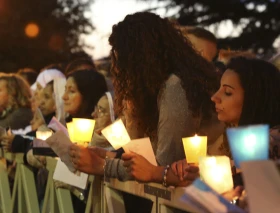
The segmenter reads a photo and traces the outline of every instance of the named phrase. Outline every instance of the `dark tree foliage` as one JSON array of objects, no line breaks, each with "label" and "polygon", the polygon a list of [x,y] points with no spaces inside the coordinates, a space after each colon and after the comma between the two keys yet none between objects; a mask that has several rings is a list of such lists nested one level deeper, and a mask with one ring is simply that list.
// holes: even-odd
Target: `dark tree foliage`
[{"label": "dark tree foliage", "polygon": [[[23,67],[31,67],[37,70],[49,64],[54,63],[67,62],[76,55],[85,55],[82,49],[83,45],[79,41],[79,37],[82,33],[86,34],[90,33],[93,29],[91,21],[85,17],[85,12],[89,10],[89,6],[93,0],[0,0],[0,71],[7,72],[12,72]],[[39,32],[34,34],[34,25],[38,26]]]},{"label": "dark tree foliage", "polygon": [[158,0],[160,1],[164,1],[168,3],[166,7],[169,9],[180,6],[179,13],[174,16],[181,25],[198,25],[204,27],[214,24],[218,25],[225,20],[231,20],[235,26],[242,25],[243,29],[239,37],[228,37],[224,39],[219,39],[219,42],[222,48],[243,49],[251,49],[257,53],[267,53],[273,49],[273,43],[280,33],[280,0]]}]

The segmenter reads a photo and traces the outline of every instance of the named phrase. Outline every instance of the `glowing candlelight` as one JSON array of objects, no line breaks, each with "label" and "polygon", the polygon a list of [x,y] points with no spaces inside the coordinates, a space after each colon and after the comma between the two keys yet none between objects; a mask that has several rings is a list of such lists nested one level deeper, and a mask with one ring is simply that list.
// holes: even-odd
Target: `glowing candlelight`
[{"label": "glowing candlelight", "polygon": [[181,139],[183,140],[183,144],[186,157],[188,163],[193,163],[197,164],[199,160],[199,157],[203,157],[206,156],[207,150],[207,136],[199,136],[195,135],[194,137],[188,137]]},{"label": "glowing candlelight", "polygon": [[226,156],[218,156],[214,157],[204,157],[200,158],[199,163],[199,167],[200,173],[202,180],[219,193],[223,193],[228,191],[232,189],[233,187],[232,171],[231,170],[230,159]]},{"label": "glowing candlelight", "polygon": [[131,140],[125,127],[121,119],[119,119],[110,125],[105,128],[101,131],[104,136],[110,143],[113,147],[114,149],[118,149],[122,147],[131,141]]},{"label": "glowing candlelight", "polygon": [[80,144],[83,144],[91,141],[94,129],[95,124],[95,120],[87,119],[73,118],[73,121],[69,123],[67,123],[67,126],[70,139],[72,142],[76,142]]},{"label": "glowing candlelight", "polygon": [[227,128],[227,134],[232,154],[236,167],[240,169],[240,163],[244,161],[261,160],[267,160],[269,152],[269,125],[253,125],[249,126],[234,128]]},{"label": "glowing candlelight", "polygon": [[49,131],[36,131],[36,138],[40,139],[41,140],[45,140],[50,137],[53,133],[50,129]]}]

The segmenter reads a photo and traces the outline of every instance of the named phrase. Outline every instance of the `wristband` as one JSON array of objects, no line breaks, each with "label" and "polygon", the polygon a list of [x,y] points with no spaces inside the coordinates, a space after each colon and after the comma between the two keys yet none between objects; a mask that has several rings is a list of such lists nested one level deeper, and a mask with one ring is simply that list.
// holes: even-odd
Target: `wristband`
[{"label": "wristband", "polygon": [[171,166],[167,165],[164,170],[163,175],[163,180],[162,185],[165,187],[167,187],[167,174],[168,170],[170,167]]}]

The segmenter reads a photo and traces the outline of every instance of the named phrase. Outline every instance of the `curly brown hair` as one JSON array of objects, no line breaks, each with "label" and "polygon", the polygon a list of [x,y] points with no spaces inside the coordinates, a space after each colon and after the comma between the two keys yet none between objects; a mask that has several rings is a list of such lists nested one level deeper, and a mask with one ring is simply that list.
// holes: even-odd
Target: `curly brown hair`
[{"label": "curly brown hair", "polygon": [[175,28],[175,24],[164,18],[164,19],[155,14],[147,12],[141,12],[130,15],[127,15],[124,20],[113,26],[109,42],[112,47],[111,51],[112,65],[111,71],[114,78],[115,98],[115,109],[117,114],[120,115],[124,108],[122,100],[130,100],[134,107],[133,115],[148,135],[156,130],[159,116],[157,102],[158,94],[164,83],[172,73],[176,75],[181,79],[182,86],[186,92],[186,97],[189,104],[189,108],[192,112],[194,116],[198,116],[202,110],[204,116],[208,115],[212,105],[210,98],[211,93],[215,91],[217,87],[217,79],[214,73],[214,66],[201,57],[193,48],[189,40],[183,36],[180,30]]},{"label": "curly brown hair", "polygon": [[30,108],[31,106],[30,97],[31,99],[31,93],[28,82],[18,74],[12,74],[14,73],[9,74],[1,73],[0,76],[0,81],[5,81],[6,83],[7,88],[9,96],[9,102],[8,107],[13,109],[22,108]]}]

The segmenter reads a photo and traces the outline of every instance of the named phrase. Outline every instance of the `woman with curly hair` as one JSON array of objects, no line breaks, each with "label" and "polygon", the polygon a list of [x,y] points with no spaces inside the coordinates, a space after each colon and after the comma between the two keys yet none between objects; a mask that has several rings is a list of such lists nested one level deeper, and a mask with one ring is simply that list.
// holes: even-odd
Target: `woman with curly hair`
[{"label": "woman with curly hair", "polygon": [[[185,157],[182,142],[182,137],[192,136],[196,133],[209,134],[205,125],[209,123],[212,118],[212,105],[210,97],[217,87],[216,77],[213,66],[199,55],[193,48],[190,42],[174,26],[168,19],[163,19],[152,13],[143,12],[129,15],[121,22],[114,26],[109,41],[112,47],[111,53],[112,63],[112,72],[114,80],[115,97],[115,110],[118,115],[124,117],[126,127],[131,139],[141,138],[146,136],[150,137],[159,167],[154,166],[147,162],[143,157],[136,154],[123,154],[124,164],[121,159],[109,158],[103,159],[107,156],[116,157],[111,153],[96,149],[87,149],[73,145],[70,150],[70,155],[76,168],[87,173],[105,175],[111,177],[116,177],[122,180],[127,180],[133,177],[140,181],[147,181],[162,182],[162,172],[167,165]],[[180,184],[177,177],[168,172],[168,183],[176,185]],[[208,135],[213,142],[222,131],[221,127],[217,134]],[[85,163],[89,161],[93,162],[91,164]]]},{"label": "woman with curly hair", "polygon": [[1,73],[0,76],[0,127],[9,127],[14,130],[23,129],[28,126],[31,120],[33,115],[31,109],[31,105],[30,100],[31,96],[31,92],[28,84],[23,78],[16,74],[7,74]]}]

